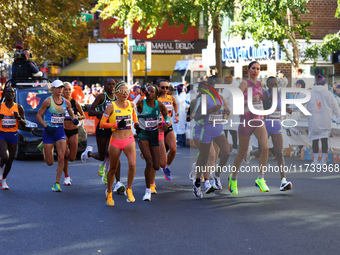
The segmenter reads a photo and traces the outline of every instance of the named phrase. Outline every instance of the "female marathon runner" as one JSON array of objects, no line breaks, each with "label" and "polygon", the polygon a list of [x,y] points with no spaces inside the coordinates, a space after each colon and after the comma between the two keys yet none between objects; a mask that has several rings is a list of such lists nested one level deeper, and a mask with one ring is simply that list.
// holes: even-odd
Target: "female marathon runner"
[{"label": "female marathon runner", "polygon": [[[213,142],[220,148],[215,150],[216,154],[215,159],[219,155],[220,159],[219,164],[219,169],[222,169],[226,164],[230,155],[230,146],[223,129],[222,120],[228,118],[230,114],[229,108],[223,97],[217,94],[214,88],[214,81],[209,81],[210,86],[205,82],[201,82],[198,87],[201,93],[206,94],[207,99],[206,104],[207,114],[201,114],[201,105],[203,100],[199,100],[197,111],[195,114],[195,120],[201,124],[201,130],[199,138],[199,143],[198,147],[199,151],[199,156],[196,163],[196,180],[193,181],[194,188],[193,193],[197,198],[201,199],[203,196],[200,185],[200,179],[203,171],[205,179],[205,193],[208,194],[214,192],[215,188],[211,184],[209,180],[209,171],[203,168],[207,166],[209,155]],[[216,170],[217,178],[213,178],[219,182],[216,187],[218,190],[221,186],[220,183],[220,171]]]},{"label": "female marathon runner", "polygon": [[78,125],[79,121],[75,118],[71,107],[71,103],[67,100],[62,97],[62,93],[64,86],[63,82],[59,80],[55,80],[52,84],[52,96],[46,98],[38,112],[36,116],[38,122],[44,126],[43,137],[43,144],[44,142],[43,153],[45,162],[50,166],[54,164],[54,157],[53,153],[54,147],[54,142],[56,145],[58,156],[58,163],[57,168],[56,181],[52,189],[53,191],[58,192],[62,191],[59,184],[61,176],[63,171],[64,165],[64,159],[66,148],[66,139],[63,125],[64,123],[65,112],[68,111],[73,124]]},{"label": "female marathon runner", "polygon": [[[96,137],[98,152],[94,153],[92,152],[93,148],[89,145],[81,156],[82,162],[86,162],[90,156],[103,162],[99,165],[98,175],[103,177],[102,179],[104,183],[107,183],[107,172],[109,167],[104,166],[109,166],[108,147],[110,139],[112,134],[112,130],[110,129],[101,128],[99,122],[96,128]],[[105,82],[104,86],[105,92],[98,95],[92,105],[89,111],[89,116],[95,116],[100,120],[102,116],[107,107],[113,103],[116,99],[116,95],[114,94],[114,90],[117,83],[114,79],[109,78]],[[123,193],[125,190],[125,186],[120,181],[120,161],[115,176],[117,182],[114,189],[114,192]]]},{"label": "female marathon runner", "polygon": [[[64,125],[64,129],[66,137],[66,143],[68,147],[65,152],[64,171],[65,178],[64,179],[64,185],[71,185],[71,180],[68,173],[68,161],[72,162],[75,160],[78,148],[78,126],[74,125],[67,111],[65,113]],[[80,104],[75,100],[71,97],[72,89],[72,85],[68,82],[64,82],[64,86],[63,95],[66,100],[70,101],[72,110],[76,119],[83,120],[85,117],[85,115]]]},{"label": "female marathon runner", "polygon": [[102,117],[100,124],[100,128],[111,128],[113,132],[110,141],[109,150],[110,164],[110,168],[107,174],[107,190],[105,191],[106,195],[106,204],[109,206],[114,206],[114,202],[112,196],[112,187],[114,179],[114,175],[117,170],[119,163],[119,158],[122,150],[127,157],[129,166],[128,175],[128,181],[127,188],[125,192],[127,196],[127,202],[134,202],[135,200],[131,189],[135,173],[136,161],[136,153],[135,142],[131,127],[133,119],[133,123],[138,123],[137,117],[135,111],[135,105],[127,99],[129,94],[129,90],[127,85],[124,81],[116,85],[115,93],[117,97],[117,101],[113,102],[106,109]]},{"label": "female marathon runner", "polygon": [[12,163],[14,159],[18,143],[18,124],[24,126],[26,125],[24,111],[22,106],[14,103],[14,89],[11,87],[7,87],[4,89],[4,93],[5,101],[1,103],[0,114],[0,122],[1,120],[0,129],[0,150],[1,158],[0,169],[1,185],[3,190],[8,190],[9,188],[6,182],[6,179],[11,169]]},{"label": "female marathon runner", "polygon": [[[154,182],[155,178],[155,172],[159,170],[161,157],[161,152],[159,146],[159,139],[163,139],[159,135],[158,129],[160,121],[160,113],[165,117],[165,123],[161,122],[161,126],[163,132],[170,123],[170,119],[167,112],[167,108],[157,99],[158,91],[156,87],[152,85],[147,86],[146,99],[137,102],[137,112],[139,121],[139,125],[135,125],[138,141],[139,146],[146,162],[145,174],[146,190],[145,194],[143,198],[144,201],[151,201],[151,193],[156,193],[156,186]],[[164,146],[163,154],[164,156],[165,148]],[[151,183],[153,189],[151,192]]]},{"label": "female marathon runner", "polygon": [[[163,79],[159,79],[158,81],[157,79],[157,85],[159,89],[159,95],[158,100],[163,103],[166,107],[167,108],[169,117],[171,117],[174,109],[175,113],[175,123],[178,123],[179,119],[178,106],[174,96],[173,95],[169,95],[167,94],[169,89],[169,83],[167,80]],[[169,149],[168,157],[167,158],[167,163],[166,167],[162,169],[164,174],[165,174],[165,179],[171,181],[172,179],[171,172],[169,168],[173,161],[176,155],[177,150],[176,139],[170,119],[170,124],[168,128],[164,133],[164,140],[166,145]]]},{"label": "female marathon runner", "polygon": [[268,146],[268,137],[266,129],[263,123],[263,116],[253,114],[249,109],[247,101],[248,97],[248,88],[252,88],[252,100],[254,107],[258,110],[263,110],[263,102],[262,104],[263,93],[262,88],[263,84],[257,80],[260,70],[260,64],[256,61],[252,61],[248,66],[249,79],[242,81],[239,87],[242,91],[244,95],[245,113],[241,115],[240,122],[238,129],[239,145],[239,151],[234,161],[234,165],[235,171],[229,175],[229,191],[236,196],[238,194],[237,181],[237,174],[242,161],[247,155],[251,134],[254,133],[255,137],[258,139],[259,147],[261,147],[261,152],[259,160],[259,170],[260,174],[255,182],[256,187],[259,187],[261,192],[268,192],[269,189],[264,178],[264,167],[267,164],[269,147]]}]

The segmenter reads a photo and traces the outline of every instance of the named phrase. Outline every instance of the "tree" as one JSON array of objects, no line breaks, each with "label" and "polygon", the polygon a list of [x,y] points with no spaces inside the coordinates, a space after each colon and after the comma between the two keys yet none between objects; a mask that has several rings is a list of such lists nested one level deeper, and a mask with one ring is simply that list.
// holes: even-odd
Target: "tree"
[{"label": "tree", "polygon": [[[314,63],[315,66],[317,61],[317,60],[321,55],[326,61],[330,54],[335,53],[340,50],[340,29],[337,33],[333,34],[326,35],[323,39],[323,42],[320,44],[315,44],[309,47],[305,50],[305,57],[308,58],[313,59]],[[336,18],[340,18],[340,0],[338,0],[338,7],[336,11],[335,16]]]},{"label": "tree", "polygon": [[[287,60],[291,62],[295,68],[298,68],[300,63],[300,55],[299,44],[296,38],[304,38],[309,43],[311,33],[307,29],[312,23],[301,19],[300,15],[308,13],[308,11],[305,6],[308,0],[241,0],[240,3],[241,9],[235,24],[231,28],[229,32],[235,35],[248,36],[252,38],[257,43],[267,40],[277,42],[285,53]],[[284,41],[286,40],[292,44],[293,54],[291,54],[285,46]]]},{"label": "tree", "polygon": [[[161,28],[166,21],[172,26],[179,26],[183,24],[183,33],[187,32],[190,26],[196,26],[197,29],[202,19],[206,22],[206,38],[212,32],[214,32],[216,47],[216,62],[217,76],[222,78],[222,61],[220,41],[221,35],[221,22],[225,16],[233,17],[234,11],[234,0],[218,0],[214,1],[206,0],[199,1],[185,0],[153,0],[141,1],[127,0],[123,1],[119,0],[99,0],[93,11],[102,10],[101,17],[106,20],[116,16],[120,19],[115,21],[112,27],[114,29],[119,28],[123,28],[127,21],[132,27],[135,21],[140,21],[140,26],[138,31],[145,30],[150,38],[156,34],[157,28]],[[211,20],[211,22],[206,21]]]},{"label": "tree", "polygon": [[76,0],[72,1],[64,0],[55,1],[51,0],[14,0],[10,1],[4,0],[0,0],[0,32],[1,36],[0,47],[4,49],[8,52],[13,52],[15,43],[23,43],[25,48],[29,48],[33,54],[33,58],[38,64],[48,60],[54,62],[60,63],[62,58],[77,56],[86,50],[86,47],[89,40],[89,24],[81,20],[81,13],[92,8],[90,0]]}]

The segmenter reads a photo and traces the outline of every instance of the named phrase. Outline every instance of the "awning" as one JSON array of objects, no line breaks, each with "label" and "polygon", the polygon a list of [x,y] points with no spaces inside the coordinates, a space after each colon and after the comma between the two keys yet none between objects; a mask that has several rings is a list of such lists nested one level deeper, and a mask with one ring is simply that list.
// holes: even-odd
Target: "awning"
[{"label": "awning", "polygon": [[[121,63],[88,63],[88,59],[84,58],[62,69],[60,76],[86,76],[90,77],[97,76],[110,76],[112,77],[123,76],[123,61],[122,57],[125,57],[125,65],[127,64],[127,56],[121,54]],[[173,71],[177,61],[183,59],[183,55],[158,55],[154,54],[156,55],[152,55],[152,59],[151,72],[146,73],[149,76],[170,76]],[[144,69],[145,61],[145,56],[141,54],[133,54],[133,76],[144,76],[145,74]],[[125,72],[125,76],[127,76],[127,66],[125,66]],[[143,69],[138,71],[138,68]]]}]

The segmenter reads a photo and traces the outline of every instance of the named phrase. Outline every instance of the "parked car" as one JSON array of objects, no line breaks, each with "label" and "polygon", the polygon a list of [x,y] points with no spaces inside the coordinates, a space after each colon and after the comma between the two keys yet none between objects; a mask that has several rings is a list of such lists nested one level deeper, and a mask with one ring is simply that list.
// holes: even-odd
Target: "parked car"
[{"label": "parked car", "polygon": [[[36,119],[36,115],[42,104],[45,99],[51,95],[47,86],[41,87],[35,87],[28,85],[23,86],[17,85],[13,86],[15,90],[15,102],[23,106],[25,112],[26,122],[26,127],[19,125],[18,134],[18,144],[16,156],[16,159],[21,160],[25,158],[26,154],[42,154],[37,150],[37,146],[42,142],[43,127]],[[82,152],[84,152],[87,146],[87,134],[82,124],[80,124],[78,128],[79,133],[78,138],[78,147],[77,158],[79,159]],[[35,85],[37,83],[32,83]]]}]

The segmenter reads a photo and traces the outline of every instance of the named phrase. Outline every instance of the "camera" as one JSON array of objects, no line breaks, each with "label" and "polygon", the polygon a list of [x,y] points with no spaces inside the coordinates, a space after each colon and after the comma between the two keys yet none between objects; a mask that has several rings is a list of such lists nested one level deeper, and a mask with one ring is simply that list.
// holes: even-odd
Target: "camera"
[{"label": "camera", "polygon": [[[26,60],[25,53],[28,49],[23,49],[23,44],[21,43],[16,43],[15,46],[14,58],[15,60],[20,61]],[[32,53],[30,53],[29,57],[32,58]]]}]

